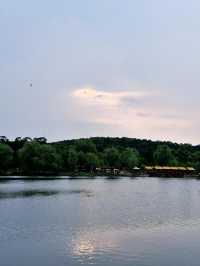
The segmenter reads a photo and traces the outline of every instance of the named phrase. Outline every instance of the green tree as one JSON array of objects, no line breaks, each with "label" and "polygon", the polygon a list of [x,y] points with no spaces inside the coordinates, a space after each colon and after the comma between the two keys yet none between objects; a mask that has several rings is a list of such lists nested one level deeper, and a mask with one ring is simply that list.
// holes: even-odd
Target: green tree
[{"label": "green tree", "polygon": [[68,156],[67,163],[69,169],[73,171],[77,169],[78,163],[78,154],[75,149],[71,148],[70,148],[68,152]]},{"label": "green tree", "polygon": [[192,159],[192,164],[194,168],[198,171],[200,171],[200,151],[197,151],[193,154]]},{"label": "green tree", "polygon": [[29,141],[31,142],[26,142],[23,147],[18,152],[18,154],[21,166],[23,171],[25,171],[29,173],[38,173],[42,172],[46,173],[55,172],[59,170],[61,165],[61,159],[60,155],[56,152],[55,148],[47,144],[40,144],[39,142],[35,141]]},{"label": "green tree", "polygon": [[61,166],[61,156],[57,153],[55,148],[50,145],[47,144],[43,145],[45,144],[41,145],[40,146],[40,167],[41,171],[50,172],[56,172],[60,170]]},{"label": "green tree", "polygon": [[22,170],[25,171],[30,172],[34,172],[40,169],[40,145],[39,143],[35,141],[30,141],[32,142],[25,142],[24,146],[18,151],[18,156]]},{"label": "green tree", "polygon": [[178,160],[179,164],[183,166],[184,165],[190,165],[192,160],[192,145],[188,144],[180,144],[179,148],[175,151],[175,154]]},{"label": "green tree", "polygon": [[108,166],[113,167],[119,167],[120,165],[120,156],[119,152],[116,148],[112,147],[113,148],[109,148],[105,149],[104,153],[105,161],[107,162]]},{"label": "green tree", "polygon": [[120,159],[120,163],[122,167],[131,169],[132,168],[138,165],[139,159],[139,155],[137,151],[137,150],[129,148],[125,149],[121,154]]},{"label": "green tree", "polygon": [[78,151],[78,165],[79,169],[81,169],[86,168],[87,162],[86,157],[84,152],[80,151],[79,153]]},{"label": "green tree", "polygon": [[154,162],[159,165],[163,166],[165,165],[169,166],[172,165],[176,165],[176,160],[173,154],[172,155],[172,150],[166,145],[159,145],[153,155],[154,159]]},{"label": "green tree", "polygon": [[39,142],[41,144],[46,144],[47,143],[47,139],[44,137],[36,137],[38,138],[34,138],[33,140]]},{"label": "green tree", "polygon": [[86,153],[85,157],[86,159],[86,166],[87,170],[92,171],[93,171],[97,168],[95,167],[98,167],[100,166],[100,162],[98,156],[96,154],[92,153]]},{"label": "green tree", "polygon": [[0,136],[0,143],[4,144],[8,144],[9,140],[6,136]]},{"label": "green tree", "polygon": [[0,171],[4,172],[4,171],[8,170],[12,162],[13,158],[13,150],[6,144],[0,144]]},{"label": "green tree", "polygon": [[76,142],[75,144],[77,151],[81,151],[85,153],[92,152],[92,153],[96,153],[97,151],[96,146],[93,142],[92,140],[88,139],[81,139],[77,141]]}]

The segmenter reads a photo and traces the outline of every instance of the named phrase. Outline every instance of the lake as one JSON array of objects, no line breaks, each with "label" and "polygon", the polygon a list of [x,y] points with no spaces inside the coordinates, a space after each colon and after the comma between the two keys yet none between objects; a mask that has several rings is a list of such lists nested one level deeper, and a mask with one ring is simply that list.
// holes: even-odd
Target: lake
[{"label": "lake", "polygon": [[132,179],[126,178],[112,180],[100,178],[92,180],[49,180],[23,181],[17,180],[0,182],[0,261],[2,266],[49,266],[96,265],[113,266],[117,265],[144,266],[180,266],[199,266],[200,252],[200,181],[193,179],[175,179],[141,178]]}]

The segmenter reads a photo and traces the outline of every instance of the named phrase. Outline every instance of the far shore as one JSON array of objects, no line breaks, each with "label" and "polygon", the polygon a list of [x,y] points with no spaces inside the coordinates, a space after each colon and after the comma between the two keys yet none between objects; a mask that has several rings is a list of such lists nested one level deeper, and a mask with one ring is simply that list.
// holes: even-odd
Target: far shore
[{"label": "far shore", "polygon": [[91,179],[89,180],[104,179],[108,179],[115,180],[125,178],[133,179],[138,178],[154,178],[173,179],[200,179],[200,176],[198,175],[184,176],[180,177],[174,176],[153,176],[143,175],[133,176],[129,176],[123,175],[125,176],[104,175],[90,175],[86,174],[84,175],[80,174],[82,175],[4,175],[0,176],[0,182],[3,181],[7,181],[20,180],[24,181],[39,180],[84,180]]}]

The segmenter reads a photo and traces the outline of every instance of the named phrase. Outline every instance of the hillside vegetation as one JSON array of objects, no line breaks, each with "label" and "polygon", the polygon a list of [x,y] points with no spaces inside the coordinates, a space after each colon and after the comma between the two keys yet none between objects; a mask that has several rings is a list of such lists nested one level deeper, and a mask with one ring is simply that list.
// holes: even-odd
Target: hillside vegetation
[{"label": "hillside vegetation", "polygon": [[144,139],[124,138],[97,137],[84,139],[67,140],[52,143],[48,143],[45,137],[31,139],[27,137],[23,138],[19,137],[14,140],[10,140],[3,136],[0,139],[0,174],[31,174],[29,175],[46,174],[73,173],[84,171],[85,172],[92,172],[98,167],[104,167],[126,169],[130,169],[136,166],[142,167],[145,165],[192,166],[200,171],[200,145],[194,146],[187,144],[180,144],[169,142],[153,141]]}]

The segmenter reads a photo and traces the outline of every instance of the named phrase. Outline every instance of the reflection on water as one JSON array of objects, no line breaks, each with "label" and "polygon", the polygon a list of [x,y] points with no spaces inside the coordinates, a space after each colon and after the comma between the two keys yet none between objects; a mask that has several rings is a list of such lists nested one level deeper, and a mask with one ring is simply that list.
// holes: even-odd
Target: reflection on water
[{"label": "reflection on water", "polygon": [[90,191],[86,190],[48,190],[32,189],[30,190],[12,191],[0,191],[0,200],[7,199],[17,198],[36,197],[42,197],[56,195],[60,195],[75,194],[79,194],[82,196],[91,197],[95,195]]},{"label": "reflection on water", "polygon": [[71,254],[80,258],[91,256],[89,257],[92,258],[92,255],[98,254],[103,252],[104,254],[107,251],[116,249],[119,244],[121,237],[119,239],[119,235],[120,231],[115,229],[109,228],[109,230],[94,230],[88,229],[88,231],[79,232],[72,240],[71,243]]},{"label": "reflection on water", "polygon": [[30,197],[47,196],[55,195],[59,193],[61,193],[61,191],[53,191],[55,190],[50,191],[34,190],[26,190],[24,191],[19,191],[5,192],[1,192],[0,190],[0,199],[18,198]]},{"label": "reflection on water", "polygon": [[94,245],[88,240],[80,240],[76,242],[75,243],[73,247],[72,245],[73,250],[72,248],[72,253],[76,256],[81,256],[90,255],[94,253],[95,249]]},{"label": "reflection on water", "polygon": [[128,265],[141,266],[189,266],[199,266],[200,226],[200,182],[196,180],[172,179],[141,179],[120,179],[116,182],[105,180],[52,181],[26,182],[12,182],[0,184],[0,257],[2,266],[18,265],[23,266],[52,266],[56,265],[61,266],[97,265],[114,266]]}]

